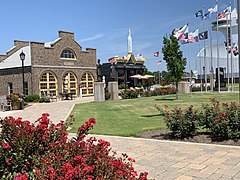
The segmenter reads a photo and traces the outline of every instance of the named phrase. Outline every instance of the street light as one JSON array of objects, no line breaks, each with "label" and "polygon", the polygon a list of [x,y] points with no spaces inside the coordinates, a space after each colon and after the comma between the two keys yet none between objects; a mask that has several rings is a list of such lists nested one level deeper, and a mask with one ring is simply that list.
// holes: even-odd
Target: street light
[{"label": "street light", "polygon": [[23,90],[22,93],[23,91],[23,96],[25,96],[25,92],[24,81],[24,63],[25,57],[25,53],[22,51],[20,54],[20,59],[22,62],[22,82]]}]

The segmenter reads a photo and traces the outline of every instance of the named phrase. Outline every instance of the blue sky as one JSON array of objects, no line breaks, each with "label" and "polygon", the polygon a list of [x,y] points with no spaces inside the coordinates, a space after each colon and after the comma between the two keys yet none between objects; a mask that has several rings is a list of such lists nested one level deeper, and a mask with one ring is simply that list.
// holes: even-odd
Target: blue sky
[{"label": "blue sky", "polygon": [[[148,69],[153,71],[166,69],[164,61],[160,66],[155,65],[157,61],[162,59],[161,53],[159,58],[153,57],[153,53],[157,51],[161,52],[163,37],[171,33],[174,28],[180,27],[189,22],[189,30],[192,31],[198,27],[202,30],[202,21],[195,17],[195,13],[205,5],[206,9],[211,7],[217,2],[214,0],[183,0],[180,4],[178,0],[171,1],[161,0],[70,0],[66,1],[60,0],[41,0],[37,1],[27,0],[1,0],[0,5],[1,9],[0,14],[0,54],[5,54],[13,45],[13,40],[20,40],[46,42],[52,41],[57,38],[59,30],[69,31],[75,33],[75,39],[84,49],[88,47],[97,49],[97,58],[101,59],[101,62],[107,62],[110,57],[117,55],[121,57],[127,54],[127,44],[128,28],[132,30],[133,46],[133,52],[135,55],[142,53],[147,60],[145,64]],[[196,55],[203,43],[195,43],[190,45],[181,45],[181,48],[188,62],[186,70],[192,69],[196,69]],[[229,4],[230,0],[219,0],[219,11],[225,9]],[[231,4],[236,6],[233,0]],[[208,20],[205,25],[209,26]],[[223,43],[223,38],[219,43]]]}]

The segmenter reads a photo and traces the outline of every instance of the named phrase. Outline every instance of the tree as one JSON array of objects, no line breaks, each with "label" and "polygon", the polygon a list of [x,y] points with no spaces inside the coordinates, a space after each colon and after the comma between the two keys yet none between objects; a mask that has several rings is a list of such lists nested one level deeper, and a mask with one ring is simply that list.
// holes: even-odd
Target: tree
[{"label": "tree", "polygon": [[172,35],[171,34],[169,39],[166,35],[163,39],[163,43],[164,45],[162,49],[163,57],[164,60],[166,61],[167,69],[171,76],[172,81],[176,84],[176,99],[178,99],[178,85],[181,78],[184,73],[185,68],[186,64],[186,58],[183,58],[183,55],[179,45],[178,42],[177,38]]}]

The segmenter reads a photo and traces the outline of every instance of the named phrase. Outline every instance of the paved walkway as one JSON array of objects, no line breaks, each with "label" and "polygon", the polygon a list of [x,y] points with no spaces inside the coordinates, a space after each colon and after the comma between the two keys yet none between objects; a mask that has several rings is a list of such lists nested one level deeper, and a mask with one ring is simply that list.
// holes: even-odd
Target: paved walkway
[{"label": "paved walkway", "polygon": [[66,100],[54,102],[46,103],[35,103],[28,107],[23,110],[17,110],[1,112],[0,110],[0,117],[11,116],[15,117],[13,118],[22,117],[23,119],[24,120],[30,120],[28,121],[32,122],[36,121],[43,113],[49,113],[50,115],[50,119],[55,123],[61,122],[59,121],[62,120],[66,120],[75,104],[82,103],[90,102],[94,101],[94,97],[86,97],[82,98],[77,98],[73,100]]},{"label": "paved walkway", "polygon": [[[234,179],[240,179],[240,147],[217,145],[207,145],[203,144],[156,140],[143,139],[139,138],[130,138],[96,135],[95,135],[99,139],[108,140],[111,144],[112,149],[116,151],[119,154],[126,153],[131,157],[136,159],[136,163],[134,163],[136,170],[149,172],[149,177],[158,180],[170,180],[174,179],[179,180],[188,180],[192,179],[197,180],[203,180],[207,179],[212,180],[223,179],[221,180]],[[82,98],[77,98],[76,100],[68,101],[62,101],[47,103],[35,104],[23,110],[15,111],[0,112],[0,117],[2,117],[10,115],[14,117],[23,117],[24,120],[28,119],[33,122],[45,112],[50,113],[50,118],[55,122],[59,122],[60,119],[65,120],[68,116],[74,105],[74,104],[79,103],[89,102],[93,101],[93,97],[86,97]]]}]

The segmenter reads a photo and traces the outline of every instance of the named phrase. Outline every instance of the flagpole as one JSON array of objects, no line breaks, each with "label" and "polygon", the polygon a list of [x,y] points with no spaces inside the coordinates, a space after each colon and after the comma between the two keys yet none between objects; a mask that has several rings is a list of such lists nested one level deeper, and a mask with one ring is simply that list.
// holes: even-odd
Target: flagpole
[{"label": "flagpole", "polygon": [[[218,17],[217,20],[217,35],[216,33],[217,37],[217,61],[218,75],[217,80],[218,78],[218,91],[220,94],[220,71],[219,56],[219,49],[218,34],[219,29],[218,24]],[[217,5],[218,7],[218,0],[216,0]],[[218,13],[218,8],[217,10],[217,15]]]},{"label": "flagpole", "polygon": [[211,75],[210,80],[211,92],[213,92],[213,72],[214,74],[213,67],[213,59],[212,44],[212,22],[211,13],[210,16],[210,60],[211,68],[210,66],[211,71],[209,72],[211,72],[210,77]]},{"label": "flagpole", "polygon": [[[190,57],[189,59],[189,64],[190,78],[190,97],[192,97],[192,77],[191,68]],[[190,42],[189,44],[189,58],[190,56],[190,51],[191,53],[190,47],[191,49]]]},{"label": "flagpole", "polygon": [[[205,92],[207,92],[207,83],[206,68],[206,41],[204,37],[204,65],[205,69],[204,72],[205,86]],[[203,30],[205,33],[205,18],[203,18]],[[204,9],[204,4],[203,6],[203,11]]]},{"label": "flagpole", "polygon": [[[200,90],[202,94],[202,62],[201,64],[202,60],[202,56],[200,54],[199,68],[200,66]],[[199,49],[202,49],[200,48],[201,44],[200,46],[200,40],[199,43]]]},{"label": "flagpole", "polygon": [[160,82],[160,63],[159,66],[159,85],[161,85]]},{"label": "flagpole", "polygon": [[226,46],[227,54],[227,88],[229,92],[229,32],[228,27],[229,29],[228,25],[229,26],[228,14],[226,15],[227,21],[227,43],[226,44],[227,48]]},{"label": "flagpole", "polygon": [[231,65],[230,63],[231,67],[231,90],[233,93],[234,88],[233,90],[233,63],[232,48],[232,23],[231,10],[230,13],[230,42],[231,48],[230,61]]},{"label": "flagpole", "polygon": [[[240,13],[240,0],[238,0],[237,3],[237,7],[238,21],[237,19],[238,25],[238,51],[239,53],[240,41],[240,29],[239,31],[240,25],[240,17],[239,19]],[[238,54],[238,58],[239,68],[238,74],[239,72],[238,76],[239,74],[239,81],[238,79],[239,83],[238,81],[239,85],[239,105],[240,103],[240,54]]]}]

